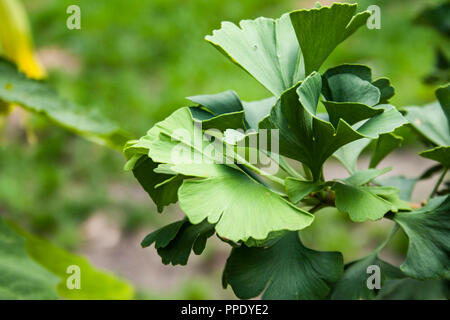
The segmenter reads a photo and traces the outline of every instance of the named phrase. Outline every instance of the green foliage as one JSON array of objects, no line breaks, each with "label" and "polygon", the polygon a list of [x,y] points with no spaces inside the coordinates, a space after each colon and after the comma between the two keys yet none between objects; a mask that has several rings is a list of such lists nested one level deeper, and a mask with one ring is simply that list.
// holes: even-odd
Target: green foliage
[{"label": "green foliage", "polygon": [[393,219],[397,222],[407,235],[409,239],[409,245],[406,259],[400,267],[403,272],[409,276],[418,279],[434,279],[440,277],[449,277],[450,265],[450,196],[431,199],[427,205],[419,209],[409,213],[403,212],[399,212],[394,215]]},{"label": "green foliage", "polygon": [[[189,97],[191,101],[199,105],[180,109],[150,129],[143,138],[129,142],[124,151],[128,161],[125,167],[133,171],[141,184],[160,208],[177,201],[187,218],[157,230],[144,239],[143,246],[154,244],[165,264],[186,264],[191,250],[200,255],[212,233],[233,246],[223,274],[223,286],[230,285],[239,298],[248,299],[262,294],[263,299],[375,299],[380,291],[366,287],[367,267],[378,264],[382,273],[381,283],[409,277],[424,279],[448,276],[448,198],[433,198],[427,206],[413,212],[408,201],[415,182],[442,168],[432,169],[420,177],[412,179],[383,180],[378,177],[391,169],[376,169],[377,165],[404,140],[393,131],[413,120],[422,109],[408,109],[406,118],[389,102],[395,91],[387,78],[372,79],[372,70],[366,66],[346,64],[331,68],[321,74],[319,68],[335,47],[363,25],[369,14],[365,12],[356,14],[356,5],[335,4],[331,6],[290,12],[277,19],[260,18],[242,21],[239,26],[226,22],[206,39],[228,58],[250,74],[273,94],[272,98],[248,103],[242,101],[233,90],[217,94]],[[296,231],[308,228],[317,212],[325,206],[332,206],[355,222],[392,218],[397,224],[391,236],[366,257],[347,264],[344,273],[341,253],[316,251],[304,247]],[[398,224],[409,238],[408,256],[399,269],[382,260],[379,255],[398,228]],[[347,179],[327,180],[323,173],[323,165],[333,155],[339,159],[351,174]],[[427,123],[424,136],[438,145],[445,140],[447,121],[429,113],[425,119],[436,120],[443,126]],[[368,169],[358,171],[356,165],[359,156],[372,141],[375,145]],[[448,95],[445,87],[437,92],[444,116],[447,112]],[[440,153],[435,158],[446,166],[447,155]],[[257,157],[252,159],[250,151],[256,151]],[[271,164],[275,164],[278,170],[270,171]],[[325,114],[318,112],[319,108],[327,110]],[[277,141],[279,149],[272,151]]]},{"label": "green foliage", "polygon": [[[74,299],[133,299],[135,290],[127,283],[118,279],[112,275],[93,268],[84,258],[70,253],[53,245],[48,241],[28,233],[11,223],[8,225],[0,219],[1,238],[0,249],[2,256],[0,265],[2,270],[1,294],[3,299],[55,299],[59,298]],[[68,267],[73,265],[78,266],[80,271],[80,289],[68,289],[66,282],[70,275],[67,273]]]},{"label": "green foliage", "polygon": [[25,240],[8,227],[0,218],[0,271],[2,275],[0,278],[0,299],[4,300],[17,299],[57,299],[56,287],[58,278],[30,258],[27,253],[25,246]]},{"label": "green foliage", "polygon": [[29,111],[44,115],[54,121],[59,125],[72,131],[93,141],[113,147],[117,148],[121,148],[129,136],[119,129],[118,126],[104,119],[93,111],[87,112],[81,107],[70,101],[61,98],[45,82],[29,79],[18,71],[14,65],[5,60],[0,59],[0,99],[7,102],[19,104]]},{"label": "green foliage", "polygon": [[[187,218],[157,230],[144,239],[142,246],[155,245],[165,264],[186,264],[191,251],[197,254],[203,253],[207,239],[214,234],[234,247],[224,272],[224,285],[230,284],[239,298],[250,298],[262,294],[267,299],[376,298],[392,296],[392,292],[367,291],[362,285],[365,268],[372,263],[379,264],[383,271],[383,282],[390,283],[395,295],[409,287],[411,282],[389,279],[407,276],[422,279],[448,277],[448,197],[434,198],[446,172],[442,174],[427,206],[412,212],[405,200],[409,200],[413,184],[422,177],[407,180],[399,178],[401,188],[396,189],[392,183],[375,180],[383,171],[375,168],[383,158],[398,146],[403,139],[392,132],[409,121],[436,148],[421,154],[443,164],[437,168],[448,167],[448,91],[438,91],[439,104],[435,104],[432,111],[439,107],[443,116],[415,114],[416,109],[407,109],[406,118],[387,101],[395,94],[389,80],[382,78],[373,81],[370,68],[364,66],[343,64],[321,73],[320,67],[336,47],[365,23],[369,13],[356,13],[357,5],[335,4],[331,6],[290,12],[277,19],[260,18],[241,22],[240,27],[226,22],[207,39],[229,58],[249,73],[275,96],[263,100],[244,102],[232,91],[188,98],[197,105],[179,109],[165,120],[158,123],[141,139],[130,141],[125,147],[126,165],[155,202],[159,211],[170,204],[178,201]],[[408,256],[399,271],[379,258],[379,252],[389,239],[368,256],[348,265],[343,274],[343,259],[341,253],[317,251],[306,248],[300,240],[296,231],[308,228],[323,206],[335,207],[342,213],[348,213],[352,221],[378,220],[385,217],[393,219],[404,231],[409,238]],[[61,125],[92,140],[117,147],[124,141],[121,131],[94,115],[85,116],[76,105],[60,100],[45,83],[28,81],[9,67],[4,67],[14,84],[7,82],[0,88],[1,98],[11,102],[18,102],[30,110],[42,112]],[[26,240],[25,246],[33,258],[62,278],[64,269],[51,266],[42,253],[50,252],[63,261],[86,263],[19,231]],[[257,164],[247,157],[253,148],[242,147],[241,142],[264,140],[263,129],[279,130],[280,153],[274,154],[268,145],[257,145]],[[323,172],[324,163],[333,155],[343,163],[351,174],[347,179],[327,180]],[[125,283],[117,283],[86,267],[91,278],[106,280],[102,286],[129,296],[133,293]],[[356,165],[359,155],[371,142],[375,147],[368,170],[358,171]],[[266,169],[267,159],[281,168],[276,174]],[[439,297],[446,293],[438,288],[432,292]],[[97,297],[94,288],[90,291],[84,297]],[[210,153],[217,146],[227,153]],[[59,288],[60,295],[70,297],[69,293]],[[203,130],[219,129],[205,133],[198,128],[201,122]],[[191,162],[192,157],[203,159],[200,163]],[[163,96],[176,96],[172,89]],[[243,134],[237,129],[253,129]],[[115,65],[114,57],[110,57],[109,64]],[[180,44],[180,53],[188,46]],[[422,121],[429,120],[423,131]],[[189,134],[179,135],[180,128]]]},{"label": "green foliage", "polygon": [[341,254],[337,252],[319,252],[306,248],[301,242],[296,232],[289,232],[270,247],[252,248],[244,246],[233,249],[231,254],[227,261],[223,276],[223,286],[231,285],[236,295],[243,300],[255,297],[264,292],[262,298],[267,299],[320,299],[326,297],[330,290],[330,285],[338,280],[343,270],[343,259]]},{"label": "green foliage", "polygon": [[167,264],[178,265],[176,264],[186,265],[191,251],[192,250],[195,254],[200,255],[205,248],[207,239],[214,234],[214,226],[206,221],[204,221],[198,224],[191,224],[186,220],[183,220],[173,223],[155,231],[147,236],[141,243],[142,247],[147,247],[154,243],[159,255],[162,257],[162,263]]}]

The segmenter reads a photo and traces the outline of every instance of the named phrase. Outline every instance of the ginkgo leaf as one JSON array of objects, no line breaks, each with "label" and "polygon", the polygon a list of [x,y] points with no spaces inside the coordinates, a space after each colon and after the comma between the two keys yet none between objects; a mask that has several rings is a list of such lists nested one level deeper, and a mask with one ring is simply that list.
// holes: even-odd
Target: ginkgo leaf
[{"label": "ginkgo leaf", "polygon": [[192,107],[190,108],[193,118],[198,121],[201,121],[202,125],[202,129],[206,130],[209,129],[216,129],[223,131],[230,128],[233,129],[244,129],[246,126],[244,122],[244,111],[240,99],[234,91],[229,90],[218,94],[204,95],[193,96],[186,98],[199,105],[199,107]]},{"label": "ginkgo leaf", "polygon": [[317,105],[322,90],[322,83],[321,76],[317,73],[312,73],[298,86],[285,91],[271,111],[270,115],[260,122],[259,129],[278,129],[280,138],[279,149],[280,154],[299,161],[307,165],[312,172],[314,180],[318,180],[324,162],[341,147],[351,142],[364,138],[376,139],[381,134],[390,132],[407,122],[393,106],[385,105],[376,106],[384,111],[383,112],[358,125],[354,128],[341,118],[336,127],[316,115]]},{"label": "ginkgo leaf", "polygon": [[313,71],[318,70],[320,66],[337,45],[343,41],[365,23],[370,13],[366,12],[355,15],[357,5],[335,3],[330,7],[324,7],[307,10],[300,10],[285,14],[278,19],[271,19],[261,17],[255,20],[244,20],[240,22],[239,27],[229,22],[223,22],[220,30],[214,30],[212,35],[206,36],[206,40],[213,45],[233,62],[245,70],[276,96],[280,96],[285,90],[293,86]]},{"label": "ginkgo leaf", "polygon": [[150,196],[157,206],[158,212],[162,212],[164,207],[172,203],[176,203],[178,200],[177,192],[184,178],[178,175],[162,174],[154,171],[158,166],[158,164],[153,162],[151,159],[146,156],[142,156],[135,164],[133,170],[134,175],[144,189]]},{"label": "ginkgo leaf", "polygon": [[383,112],[383,109],[372,107],[379,103],[381,95],[379,88],[372,84],[371,68],[363,65],[358,65],[344,64],[327,70],[322,76],[323,82],[322,92],[327,100],[323,101],[329,115],[330,122],[336,126],[340,118],[344,119],[348,124],[352,125],[360,121],[374,116]]},{"label": "ginkgo leaf", "polygon": [[316,192],[321,190],[327,185],[324,183],[311,181],[296,179],[298,178],[289,177],[285,179],[286,194],[288,194],[290,201],[296,204],[306,196],[312,192]]},{"label": "ginkgo leaf", "polygon": [[160,255],[164,264],[181,265],[186,265],[191,251],[198,255],[202,253],[205,247],[207,239],[214,234],[214,226],[205,221],[198,224],[191,224],[185,219],[184,219],[171,224],[170,224],[147,235],[142,242],[142,247],[147,247],[154,243],[159,255]]},{"label": "ginkgo leaf", "polygon": [[408,278],[402,279],[390,279],[385,282],[378,294],[377,299],[382,300],[446,300],[450,299],[449,280],[442,279],[432,280],[419,280]]},{"label": "ginkgo leaf", "polygon": [[121,149],[129,136],[116,125],[93,111],[89,112],[84,108],[68,100],[61,98],[46,82],[29,79],[23,74],[18,72],[15,66],[9,62],[0,58],[0,99],[10,103],[14,103],[20,105],[29,111],[43,115],[60,125],[88,139],[98,143]]},{"label": "ginkgo leaf", "polygon": [[199,107],[191,107],[190,109],[194,119],[202,122],[203,129],[217,129],[223,131],[227,129],[250,129],[257,130],[259,122],[270,113],[270,110],[277,100],[273,97],[251,102],[242,101],[234,91],[230,90],[221,93],[209,95],[203,95],[188,97],[189,100],[199,104]]},{"label": "ginkgo leaf", "polygon": [[0,299],[4,300],[21,299],[57,299],[58,297],[56,289],[59,279],[47,270],[31,259],[26,252],[25,244],[25,240],[10,228],[0,219]]},{"label": "ginkgo leaf", "polygon": [[398,199],[397,195],[399,190],[395,188],[383,187],[379,187],[364,185],[387,171],[385,170],[369,169],[364,171],[359,171],[341,182],[337,182],[332,188],[336,193],[336,207],[340,212],[348,213],[351,220],[355,222],[362,222],[369,219],[374,221],[380,219],[390,211],[397,211],[399,204],[404,205]]},{"label": "ginkgo leaf", "polygon": [[379,258],[379,250],[375,250],[371,254],[361,259],[352,262],[346,265],[343,276],[339,279],[334,288],[330,299],[347,300],[374,299],[377,296],[378,290],[371,289],[367,284],[368,279],[374,270],[368,269],[369,266],[374,266],[379,268],[380,285],[382,287],[387,279],[398,279],[404,277],[403,273],[396,267],[386,262]]},{"label": "ginkgo leaf", "polygon": [[445,168],[450,168],[450,146],[441,146],[430,150],[424,151],[419,153],[422,157],[430,159],[438,162],[442,164]]},{"label": "ginkgo leaf", "polygon": [[370,144],[372,140],[368,138],[364,138],[352,142],[348,144],[343,146],[334,153],[332,156],[339,160],[350,174],[356,173],[357,169],[357,162],[361,154],[366,147]]},{"label": "ginkgo leaf", "polygon": [[450,127],[450,84],[446,84],[448,85],[441,87],[436,90],[436,96],[446,117]]},{"label": "ginkgo leaf", "polygon": [[[134,288],[127,282],[108,272],[94,268],[85,258],[71,253],[52,244],[48,241],[20,229],[17,225],[9,224],[13,230],[25,240],[25,248],[28,255],[37,263],[59,278],[59,282],[57,286],[58,297],[75,300],[84,300],[88,299],[97,300],[128,300],[134,298]],[[79,267],[80,275],[80,289],[73,290],[67,286],[68,270],[69,266],[75,266]]]},{"label": "ginkgo leaf", "polygon": [[178,193],[181,208],[187,215],[191,223],[198,224],[206,218],[209,223],[216,224],[215,229],[220,236],[236,242],[240,240],[246,241],[250,238],[258,240],[266,239],[270,232],[285,230],[300,230],[310,225],[313,220],[313,216],[305,211],[293,205],[243,173],[231,168],[222,167],[219,174],[203,180],[185,180]]},{"label": "ginkgo leaf", "polygon": [[290,15],[293,27],[295,31],[304,57],[305,73],[307,75],[314,71],[318,71],[320,67],[333,50],[343,41],[351,35],[359,28],[365,24],[371,13],[367,11],[356,14],[358,4],[349,4],[335,3],[330,7],[323,7],[306,10],[291,11]]},{"label": "ginkgo leaf", "polygon": [[232,23],[228,22],[222,22],[221,29],[213,31],[213,35],[208,35],[205,39],[213,45],[233,62],[245,70],[277,97],[284,91],[305,77],[302,55],[290,20],[289,14],[285,14],[278,19],[272,19],[261,17],[254,20],[244,20],[239,23],[239,27]]},{"label": "ginkgo leaf", "polygon": [[438,102],[422,107],[409,107],[404,109],[407,110],[406,117],[412,126],[427,139],[438,146],[450,146],[450,84],[437,89],[436,94]]},{"label": "ginkgo leaf", "polygon": [[238,248],[234,248],[227,262],[223,275],[223,287],[230,285],[237,296],[242,299],[247,299],[255,297],[263,293],[262,299],[321,299],[326,297],[330,291],[330,286],[339,279],[343,271],[343,259],[341,254],[337,252],[319,252],[306,248],[301,242],[297,232],[289,232],[270,247],[251,247],[242,246]]},{"label": "ginkgo leaf", "polygon": [[250,129],[257,130],[259,122],[269,114],[271,109],[275,104],[277,99],[275,97],[271,97],[261,100],[248,102],[242,101],[245,112],[245,119]]},{"label": "ginkgo leaf", "polygon": [[393,220],[397,222],[409,238],[408,250],[406,258],[400,267],[403,272],[409,276],[418,279],[431,279],[450,275],[450,196],[445,197],[439,197],[431,199],[428,204],[420,209],[410,212],[398,212],[393,216]]},{"label": "ginkgo leaf", "polygon": [[373,85],[377,87],[380,91],[380,99],[379,103],[382,104],[387,104],[390,98],[392,98],[395,94],[395,90],[393,86],[391,84],[389,79],[385,78],[379,78],[372,82]]},{"label": "ginkgo leaf", "polygon": [[436,102],[423,107],[408,107],[404,109],[408,112],[405,117],[414,128],[430,141],[437,145],[444,146],[450,145],[450,128],[445,115],[440,105]]},{"label": "ginkgo leaf", "polygon": [[[197,225],[206,219],[210,223],[215,225],[215,230],[219,236],[237,242],[241,240],[245,241],[249,239],[262,240],[266,238],[270,232],[285,230],[300,230],[310,225],[313,220],[313,216],[307,212],[293,205],[251,177],[235,165],[233,161],[227,162],[230,158],[234,160],[234,154],[224,154],[217,160],[225,160],[221,165],[211,154],[211,143],[202,139],[202,131],[195,125],[188,108],[183,108],[176,111],[169,117],[163,121],[156,124],[145,137],[128,147],[128,152],[134,151],[141,155],[146,146],[148,156],[155,162],[163,164],[156,169],[159,173],[169,173],[195,177],[203,179],[185,179],[178,191],[178,197],[181,209],[185,212],[190,222]],[[195,161],[196,157],[200,162]]]},{"label": "ginkgo leaf", "polygon": [[403,141],[402,137],[389,132],[388,134],[382,134],[377,140],[376,144],[375,149],[372,155],[369,166],[370,168],[374,168],[390,153],[401,145]]}]

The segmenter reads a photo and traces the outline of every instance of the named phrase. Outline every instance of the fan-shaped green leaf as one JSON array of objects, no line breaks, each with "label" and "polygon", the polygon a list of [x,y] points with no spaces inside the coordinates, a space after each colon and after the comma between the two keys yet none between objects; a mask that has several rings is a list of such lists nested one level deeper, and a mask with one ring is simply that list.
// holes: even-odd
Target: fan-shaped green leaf
[{"label": "fan-shaped green leaf", "polygon": [[349,4],[335,3],[330,7],[323,7],[306,10],[300,10],[290,13],[292,24],[295,31],[304,57],[305,73],[307,75],[314,71],[318,71],[320,67],[326,59],[337,46],[352,34],[360,27],[364,25],[371,14],[367,11],[356,14],[357,4]]},{"label": "fan-shaped green leaf", "polygon": [[339,279],[334,288],[330,299],[349,300],[374,299],[376,296],[379,290],[369,289],[367,282],[370,275],[367,271],[369,266],[376,266],[380,268],[380,285],[383,286],[386,280],[389,279],[403,278],[404,276],[402,272],[396,267],[382,260],[378,256],[380,250],[376,250],[368,256],[350,263],[345,266],[345,270],[343,276]]},{"label": "fan-shaped green leaf", "polygon": [[409,239],[408,251],[406,259],[400,267],[403,272],[409,276],[418,279],[430,279],[450,275],[450,196],[445,197],[432,198],[427,205],[420,209],[410,212],[398,212],[393,217],[407,235]]},{"label": "fan-shaped green leaf", "polygon": [[242,299],[247,299],[255,297],[264,292],[262,298],[267,299],[318,299],[325,298],[328,294],[331,286],[341,275],[343,271],[343,259],[341,254],[337,252],[319,252],[306,248],[301,242],[296,232],[289,232],[270,247],[260,248],[242,246],[233,250],[227,261],[223,276],[223,286],[230,285],[237,296]]},{"label": "fan-shaped green leaf", "polygon": [[277,96],[305,77],[301,52],[288,14],[286,14],[278,19],[272,19],[261,17],[255,20],[244,20],[240,22],[239,27],[232,23],[228,22],[223,22],[220,30],[214,30],[212,35],[208,35],[205,39],[228,57],[233,62],[240,66],[257,80],[272,93]]}]

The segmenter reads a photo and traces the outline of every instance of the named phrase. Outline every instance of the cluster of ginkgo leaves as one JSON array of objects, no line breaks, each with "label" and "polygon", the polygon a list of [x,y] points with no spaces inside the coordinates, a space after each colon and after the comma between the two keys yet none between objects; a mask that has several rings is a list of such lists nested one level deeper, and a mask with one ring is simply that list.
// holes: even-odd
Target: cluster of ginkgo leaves
[{"label": "cluster of ginkgo leaves", "polygon": [[[415,287],[434,285],[436,297],[444,297],[450,269],[450,204],[449,187],[439,188],[450,164],[450,86],[445,86],[437,90],[438,102],[424,108],[412,107],[401,112],[388,103],[395,91],[387,78],[372,79],[371,69],[365,65],[343,64],[319,73],[321,65],[337,46],[365,24],[370,15],[368,11],[357,13],[357,4],[334,4],[330,6],[290,12],[277,19],[261,18],[241,21],[239,26],[226,21],[206,39],[229,59],[259,81],[274,96],[260,101],[242,101],[234,91],[191,97],[192,105],[179,109],[149,130],[143,138],[127,142],[124,152],[128,160],[126,166],[149,194],[161,212],[166,205],[178,202],[186,218],[168,225],[149,234],[141,244],[145,247],[154,244],[164,264],[186,264],[191,252],[201,255],[209,238],[215,234],[233,247],[223,274],[223,286],[230,285],[237,296],[244,299],[262,295],[266,299],[365,299],[398,297]],[[321,209],[329,205],[356,222],[386,218],[394,221],[395,226],[390,236],[369,255],[345,265],[341,252],[319,252],[306,247],[301,240],[301,230],[310,226]],[[379,178],[390,169],[377,169],[379,162],[402,143],[403,138],[393,131],[402,126],[413,126],[433,149],[423,152],[421,156],[438,161],[437,165],[419,178]],[[380,259],[379,254],[399,227],[410,238],[406,258],[399,268]],[[412,208],[409,202],[413,186],[419,180],[439,171],[441,177],[426,204],[420,208]],[[323,165],[331,157],[337,158],[349,171],[349,178],[329,181],[323,175]],[[250,149],[245,142],[262,138],[271,140],[273,132],[277,132],[278,151],[276,155],[267,143],[257,144],[258,163],[249,160]],[[367,286],[367,268],[376,264],[381,270],[382,290],[370,290]],[[369,168],[357,171],[357,158],[369,144],[374,145]],[[211,158],[211,146],[221,144],[226,153],[226,161],[218,162]],[[275,174],[266,170],[263,159],[275,162],[279,169]],[[186,154],[208,160],[196,163],[173,154]],[[199,129],[209,138],[193,144]],[[179,129],[188,134],[178,135]]]}]

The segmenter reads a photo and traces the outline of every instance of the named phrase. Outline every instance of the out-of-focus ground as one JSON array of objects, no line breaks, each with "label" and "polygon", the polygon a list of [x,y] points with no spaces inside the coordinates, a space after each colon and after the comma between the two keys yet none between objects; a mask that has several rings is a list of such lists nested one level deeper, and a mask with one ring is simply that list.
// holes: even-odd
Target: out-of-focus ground
[{"label": "out-of-focus ground", "polygon": [[[203,37],[219,27],[222,20],[235,22],[260,16],[277,17],[288,10],[312,7],[315,1],[272,0],[194,0],[190,1],[166,0],[126,1],[120,0],[24,0],[30,17],[38,54],[49,72],[49,82],[64,96],[90,108],[95,108],[118,123],[136,137],[142,136],[153,124],[187,103],[184,97],[233,89],[246,101],[265,98],[269,94],[257,82],[204,41]],[[140,291],[139,298],[175,298],[179,299],[234,298],[231,290],[224,291],[220,287],[221,273],[230,248],[213,236],[208,242],[206,252],[201,257],[192,255],[187,266],[164,266],[153,247],[141,249],[140,242],[146,234],[179,218],[181,214],[177,205],[172,205],[162,214],[158,214],[154,205],[129,172],[123,172],[124,159],[121,154],[83,140],[39,117],[29,115],[18,108],[6,119],[0,118],[0,213],[18,221],[23,226],[52,240],[55,244],[87,256],[92,263],[129,279]],[[390,78],[397,92],[391,103],[397,106],[422,105],[434,100],[434,87],[423,83],[423,78],[434,68],[434,49],[442,40],[431,30],[411,22],[424,5],[441,2],[417,0],[407,1],[379,0],[382,26],[380,30],[362,29],[340,46],[327,61],[324,68],[341,63],[363,63],[372,67],[375,77],[384,76]],[[342,251],[347,262],[360,257],[375,247],[390,231],[389,222],[350,224],[347,217],[329,210],[318,212],[314,225],[302,234],[303,240],[312,248]],[[403,147],[381,163],[380,167],[394,166],[390,175],[418,176],[434,163],[418,156],[417,152],[426,149],[423,145],[413,142],[414,134],[409,132]],[[388,261],[398,264],[406,245],[406,238],[399,232],[390,247],[382,253]],[[69,31],[66,27],[66,8],[74,3],[81,7],[82,29]],[[429,195],[436,177],[417,183],[412,200],[419,202]],[[344,167],[331,159],[324,170],[328,179],[347,176]],[[366,9],[373,1],[358,1],[361,9]],[[360,166],[367,167],[368,157],[363,155]]]}]

